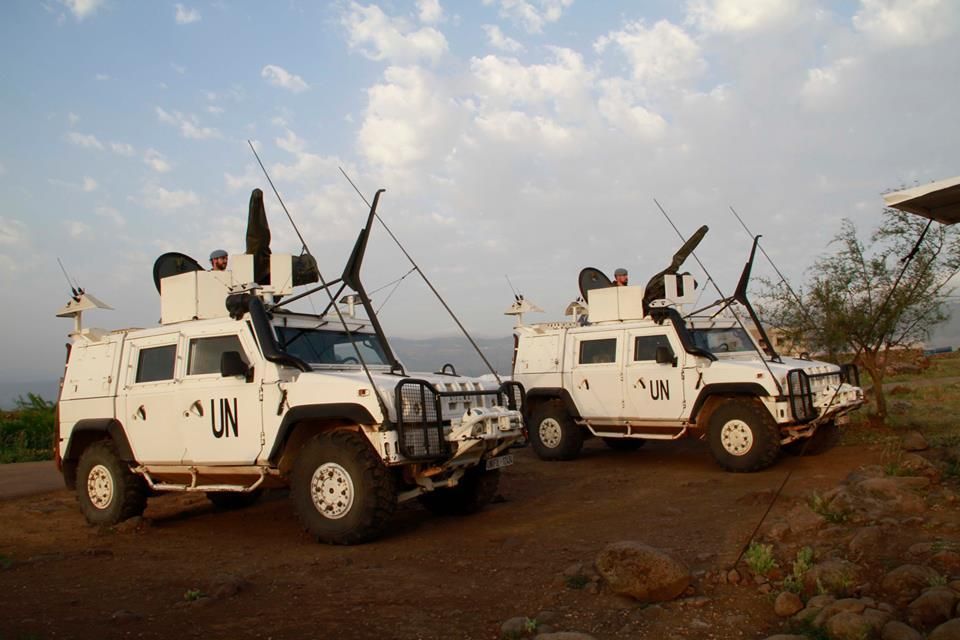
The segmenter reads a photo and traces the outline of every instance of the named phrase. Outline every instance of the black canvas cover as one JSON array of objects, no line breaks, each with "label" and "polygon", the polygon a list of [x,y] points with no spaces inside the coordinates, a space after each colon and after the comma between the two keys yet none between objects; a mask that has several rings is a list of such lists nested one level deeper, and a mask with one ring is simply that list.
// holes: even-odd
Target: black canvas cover
[{"label": "black canvas cover", "polygon": [[249,203],[248,220],[246,236],[246,253],[253,256],[254,268],[254,279],[258,284],[265,285],[270,283],[270,249],[271,235],[264,206],[262,189],[257,188],[252,191]]},{"label": "black canvas cover", "polygon": [[160,282],[162,278],[194,271],[200,271],[205,270],[198,262],[188,255],[176,252],[167,252],[156,259],[153,269],[153,277],[158,294],[161,290]]}]

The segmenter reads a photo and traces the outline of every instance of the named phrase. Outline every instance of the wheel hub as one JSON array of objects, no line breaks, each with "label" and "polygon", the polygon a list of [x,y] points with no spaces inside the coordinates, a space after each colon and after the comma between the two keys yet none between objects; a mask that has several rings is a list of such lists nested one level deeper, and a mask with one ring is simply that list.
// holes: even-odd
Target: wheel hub
[{"label": "wheel hub", "polygon": [[738,419],[734,419],[729,421],[723,425],[720,435],[721,443],[725,451],[730,454],[736,456],[742,456],[749,452],[752,448],[754,439],[752,431],[747,423]]},{"label": "wheel hub", "polygon": [[103,510],[109,507],[112,502],[114,494],[114,485],[112,476],[108,469],[103,465],[97,465],[90,469],[87,479],[87,493],[92,505],[99,510]]},{"label": "wheel hub", "polygon": [[317,511],[327,518],[332,519],[342,518],[350,512],[355,498],[355,491],[351,476],[341,465],[329,462],[318,467],[312,475],[310,488],[312,501]]},{"label": "wheel hub", "polygon": [[545,447],[550,448],[556,448],[560,444],[562,437],[562,430],[561,426],[557,420],[553,418],[546,418],[540,422],[538,429],[540,440]]}]

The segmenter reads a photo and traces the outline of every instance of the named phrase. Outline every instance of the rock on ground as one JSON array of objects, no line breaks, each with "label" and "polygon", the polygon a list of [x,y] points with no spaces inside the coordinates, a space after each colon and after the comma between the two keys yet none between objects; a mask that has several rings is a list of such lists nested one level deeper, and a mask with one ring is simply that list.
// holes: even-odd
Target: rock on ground
[{"label": "rock on ground", "polygon": [[932,627],[947,621],[952,617],[957,598],[956,592],[946,586],[929,588],[907,606],[907,616],[910,623],[915,626],[922,627]]},{"label": "rock on ground", "polygon": [[923,636],[918,632],[909,626],[899,621],[890,621],[882,628],[881,635],[881,640],[923,640]]},{"label": "rock on ground", "polygon": [[803,605],[802,601],[798,595],[792,592],[784,591],[778,595],[774,603],[774,610],[776,614],[781,617],[790,617],[803,609]]},{"label": "rock on ground", "polygon": [[954,618],[936,627],[928,636],[928,640],[960,640],[960,618]]},{"label": "rock on ground", "polygon": [[671,600],[682,594],[690,584],[691,574],[687,567],[664,552],[639,542],[623,541],[610,544],[598,554],[595,562],[597,570],[607,583],[610,590],[614,593],[629,596],[644,602],[658,602]]}]

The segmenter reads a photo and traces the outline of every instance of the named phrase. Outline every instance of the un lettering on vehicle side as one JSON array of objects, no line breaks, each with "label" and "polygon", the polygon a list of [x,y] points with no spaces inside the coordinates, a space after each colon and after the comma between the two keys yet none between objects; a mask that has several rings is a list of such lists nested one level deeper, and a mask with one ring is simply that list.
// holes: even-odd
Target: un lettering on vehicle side
[{"label": "un lettering on vehicle side", "polygon": [[656,379],[651,381],[649,389],[651,398],[654,400],[669,400],[669,380],[664,380]]},{"label": "un lettering on vehicle side", "polygon": [[231,399],[221,398],[219,401],[219,424],[218,421],[218,416],[215,405],[216,399],[210,399],[210,412],[212,433],[215,438],[229,438],[231,429],[234,437],[238,437],[238,417],[237,398],[233,398],[231,403]]}]

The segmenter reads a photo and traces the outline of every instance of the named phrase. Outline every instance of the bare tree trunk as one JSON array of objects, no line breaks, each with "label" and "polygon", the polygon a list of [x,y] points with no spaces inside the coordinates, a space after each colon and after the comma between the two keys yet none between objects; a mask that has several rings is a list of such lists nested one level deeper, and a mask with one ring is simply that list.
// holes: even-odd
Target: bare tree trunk
[{"label": "bare tree trunk", "polygon": [[864,368],[872,380],[874,396],[877,408],[876,416],[882,420],[885,420],[887,413],[887,406],[883,388],[883,382],[885,371],[883,360],[875,350],[865,350],[861,355],[861,361]]}]

